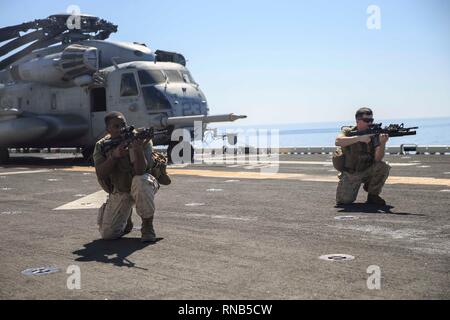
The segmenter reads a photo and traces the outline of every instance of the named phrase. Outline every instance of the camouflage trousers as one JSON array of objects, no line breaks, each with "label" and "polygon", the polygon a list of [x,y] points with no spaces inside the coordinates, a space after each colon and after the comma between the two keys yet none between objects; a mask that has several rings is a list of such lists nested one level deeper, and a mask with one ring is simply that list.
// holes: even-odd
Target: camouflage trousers
[{"label": "camouflage trousers", "polygon": [[336,204],[348,204],[352,203],[356,200],[361,184],[364,184],[364,188],[369,194],[378,195],[382,192],[382,189],[389,175],[390,167],[387,163],[380,161],[382,162],[377,162],[367,169],[365,171],[352,173],[344,172],[338,173],[339,181],[336,194]]},{"label": "camouflage trousers", "polygon": [[152,218],[154,214],[155,210],[154,198],[160,186],[157,180],[149,174],[145,174],[140,176],[135,176],[132,181],[131,193],[120,192],[110,193],[107,200],[99,210],[97,222],[99,226],[99,230],[102,238],[110,240],[119,238],[123,235],[129,218],[132,214],[133,207],[135,204],[137,214],[143,219]]}]

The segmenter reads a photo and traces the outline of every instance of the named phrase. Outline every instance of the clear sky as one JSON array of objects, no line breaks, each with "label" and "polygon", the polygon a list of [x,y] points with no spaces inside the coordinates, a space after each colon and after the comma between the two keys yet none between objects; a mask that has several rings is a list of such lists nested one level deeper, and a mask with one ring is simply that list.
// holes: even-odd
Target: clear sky
[{"label": "clear sky", "polygon": [[[372,106],[378,118],[450,117],[450,0],[344,0],[340,1],[256,0],[126,1],[34,1],[28,0],[12,1],[0,0],[0,26],[12,25],[66,11],[68,5],[78,5],[83,13],[96,15],[119,25],[119,31],[109,39],[113,40],[145,42],[150,48],[181,52],[188,60],[188,67],[208,98],[211,113],[218,114],[231,112],[248,115],[249,119],[240,124],[258,124],[336,121],[352,119],[355,110],[362,105]],[[365,24],[370,15],[366,12],[369,5],[377,5],[381,11],[381,30],[369,30]]]}]

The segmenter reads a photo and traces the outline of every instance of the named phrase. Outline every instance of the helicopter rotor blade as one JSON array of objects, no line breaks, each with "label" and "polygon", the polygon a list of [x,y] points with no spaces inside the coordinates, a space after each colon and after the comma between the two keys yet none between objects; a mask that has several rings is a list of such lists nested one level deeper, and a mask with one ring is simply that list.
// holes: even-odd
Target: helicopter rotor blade
[{"label": "helicopter rotor blade", "polygon": [[40,20],[36,20],[29,22],[24,23],[17,25],[0,28],[0,42],[2,42],[13,39],[19,37],[20,37],[20,32],[26,32],[31,29],[38,29],[48,24],[48,21],[45,19],[38,19]]},{"label": "helicopter rotor blade", "polygon": [[28,43],[35,42],[33,41],[39,40],[45,37],[45,32],[42,30],[39,30],[32,32],[11,41],[0,47],[0,57],[5,55],[10,52]]},{"label": "helicopter rotor blade", "polygon": [[0,62],[0,70],[4,69],[18,60],[30,53],[34,50],[50,46],[61,41],[61,39],[57,38],[56,38],[59,34],[57,31],[56,33],[48,36],[42,39],[37,41],[20,51],[8,57],[1,61]]},{"label": "helicopter rotor blade", "polygon": [[0,31],[0,42],[6,41],[20,36],[20,32],[21,30],[16,27],[18,26],[12,26],[14,27],[9,27],[1,28]]},{"label": "helicopter rotor blade", "polygon": [[[105,40],[113,33],[117,32],[117,26],[112,23],[94,16],[84,15],[79,15],[79,29],[73,30],[68,27],[68,20],[72,16],[68,14],[51,15],[47,18],[12,26],[0,28],[0,43],[9,40],[12,40],[0,47],[0,58],[11,52],[29,43],[33,43],[27,47],[0,61],[0,70],[2,70],[33,51],[33,50],[43,48],[59,42],[64,43],[73,43],[84,40],[92,39]],[[31,28],[36,30],[22,36],[21,37],[20,32],[28,32]]]}]

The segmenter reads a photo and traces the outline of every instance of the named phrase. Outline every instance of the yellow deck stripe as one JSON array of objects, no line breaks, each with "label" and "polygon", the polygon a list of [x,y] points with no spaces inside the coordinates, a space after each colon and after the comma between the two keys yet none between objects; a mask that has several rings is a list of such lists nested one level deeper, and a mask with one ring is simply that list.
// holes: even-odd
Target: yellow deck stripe
[{"label": "yellow deck stripe", "polygon": [[[269,173],[253,172],[231,171],[226,171],[194,169],[169,169],[168,172],[171,175],[181,175],[205,177],[212,177],[232,179],[248,179],[261,180],[265,179],[288,180],[306,181],[325,182],[332,182],[337,183],[338,179],[336,176],[316,175],[289,173]],[[391,175],[387,181],[387,184],[404,184],[417,185],[450,186],[450,179],[440,178],[422,177],[392,176]],[[91,172],[95,171],[93,167],[70,167],[61,170],[70,171],[91,171]]]}]

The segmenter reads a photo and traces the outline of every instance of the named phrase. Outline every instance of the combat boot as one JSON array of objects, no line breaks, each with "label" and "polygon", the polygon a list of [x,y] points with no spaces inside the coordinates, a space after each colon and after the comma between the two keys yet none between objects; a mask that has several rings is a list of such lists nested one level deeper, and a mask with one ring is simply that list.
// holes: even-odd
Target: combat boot
[{"label": "combat boot", "polygon": [[152,243],[156,242],[156,237],[155,232],[153,226],[153,216],[152,218],[142,219],[142,223],[141,234],[142,235],[141,240],[143,242],[148,242]]},{"label": "combat boot", "polygon": [[365,203],[370,204],[372,204],[381,206],[385,206],[386,205],[386,201],[378,195],[368,194],[367,202]]}]

